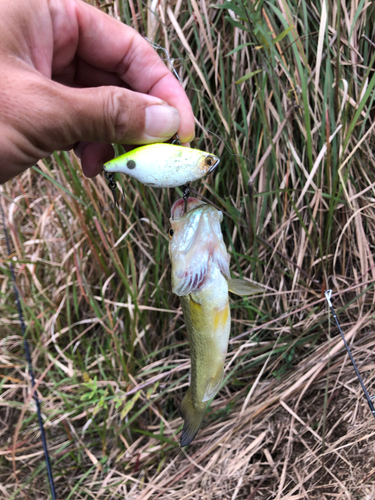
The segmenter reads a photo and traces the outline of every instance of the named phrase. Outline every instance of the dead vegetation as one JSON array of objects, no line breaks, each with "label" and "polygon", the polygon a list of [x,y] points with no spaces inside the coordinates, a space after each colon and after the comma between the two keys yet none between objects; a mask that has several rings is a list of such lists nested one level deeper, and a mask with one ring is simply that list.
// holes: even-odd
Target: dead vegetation
[{"label": "dead vegetation", "polygon": [[0,376],[0,499],[49,499],[43,454],[9,272],[9,261],[12,257],[22,298],[57,490],[59,499],[274,499],[375,499],[374,421],[327,308],[323,291],[332,287],[335,308],[369,393],[375,395],[374,316],[375,173],[374,166],[373,89],[375,85],[373,5],[368,2],[296,2],[288,0],[249,3],[236,0],[215,6],[203,1],[138,3],[117,1],[99,6],[166,48],[193,104],[197,125],[196,147],[221,154],[221,165],[215,176],[193,186],[199,194],[224,211],[223,234],[231,255],[231,273],[263,283],[268,290],[259,299],[231,301],[233,324],[224,384],[207,411],[203,428],[192,445],[181,450],[178,444],[182,423],[176,411],[188,384],[189,354],[179,300],[171,294],[167,231],[170,207],[179,193],[153,190],[121,177],[116,180],[125,193],[121,212],[110,209],[111,195],[104,178],[85,179],[73,154],[60,153],[0,188],[14,254],[9,259],[1,231]]}]

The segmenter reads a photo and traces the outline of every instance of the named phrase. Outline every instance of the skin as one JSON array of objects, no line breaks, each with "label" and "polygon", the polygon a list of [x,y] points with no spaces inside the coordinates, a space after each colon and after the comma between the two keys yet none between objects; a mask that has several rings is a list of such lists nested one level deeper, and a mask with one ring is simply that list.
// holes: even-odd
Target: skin
[{"label": "skin", "polygon": [[181,141],[187,143],[194,138],[194,119],[190,103],[180,84],[168,70],[152,47],[133,29],[115,20],[93,7],[79,0],[0,0],[0,184],[33,166],[40,158],[48,157],[54,150],[74,149],[81,161],[84,174],[91,178],[101,172],[103,164],[115,156],[110,143],[143,144],[166,141],[177,132]]}]

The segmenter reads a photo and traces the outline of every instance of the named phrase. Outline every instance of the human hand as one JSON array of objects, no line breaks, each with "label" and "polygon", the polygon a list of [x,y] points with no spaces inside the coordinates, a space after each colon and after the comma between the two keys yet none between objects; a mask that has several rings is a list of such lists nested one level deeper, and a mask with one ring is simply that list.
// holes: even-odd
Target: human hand
[{"label": "human hand", "polygon": [[0,0],[0,184],[33,165],[38,159],[47,157],[54,151],[74,148],[81,161],[84,174],[91,178],[101,172],[103,164],[114,156],[110,143],[143,144],[165,141],[177,132],[182,142],[188,142],[194,138],[194,119],[190,103],[182,87],[161,61],[154,49],[134,30],[80,0],[16,0],[18,1]]}]

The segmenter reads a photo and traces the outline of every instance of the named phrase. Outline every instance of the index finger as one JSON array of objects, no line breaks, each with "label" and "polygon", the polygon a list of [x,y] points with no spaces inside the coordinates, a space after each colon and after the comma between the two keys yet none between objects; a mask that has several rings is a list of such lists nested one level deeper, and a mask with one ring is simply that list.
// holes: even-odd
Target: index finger
[{"label": "index finger", "polygon": [[77,19],[79,36],[76,54],[91,65],[108,72],[116,73],[132,90],[155,96],[165,101],[179,111],[181,121],[178,134],[181,142],[188,142],[194,138],[194,118],[190,102],[182,86],[166,67],[156,52],[145,39],[132,28],[112,18],[106,14],[80,0],[76,0],[75,14]]}]

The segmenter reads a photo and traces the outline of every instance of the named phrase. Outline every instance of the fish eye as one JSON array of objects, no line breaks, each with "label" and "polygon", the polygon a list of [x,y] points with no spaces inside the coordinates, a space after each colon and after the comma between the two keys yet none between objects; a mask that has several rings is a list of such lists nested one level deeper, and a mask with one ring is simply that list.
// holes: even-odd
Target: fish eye
[{"label": "fish eye", "polygon": [[213,166],[215,162],[213,157],[211,156],[207,156],[206,159],[206,163],[209,167]]},{"label": "fish eye", "polygon": [[174,232],[173,228],[170,228],[169,233],[170,238],[172,238],[174,233]]}]

